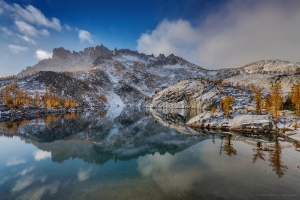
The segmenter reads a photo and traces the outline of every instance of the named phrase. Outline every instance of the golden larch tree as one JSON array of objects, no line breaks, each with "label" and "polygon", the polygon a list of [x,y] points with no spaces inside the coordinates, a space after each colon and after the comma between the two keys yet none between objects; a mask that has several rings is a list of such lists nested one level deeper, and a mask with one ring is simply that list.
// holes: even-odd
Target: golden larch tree
[{"label": "golden larch tree", "polygon": [[215,107],[212,107],[211,112],[211,117],[213,117],[214,119],[215,113]]},{"label": "golden larch tree", "polygon": [[278,121],[280,116],[280,112],[279,112],[281,107],[283,103],[283,98],[281,94],[281,85],[278,83],[272,86],[271,91],[267,99],[266,105],[267,103],[266,110],[273,114],[273,117],[274,115],[276,121]]},{"label": "golden larch tree", "polygon": [[38,106],[40,103],[40,96],[38,91],[36,89],[34,92],[34,104]]},{"label": "golden larch tree", "polygon": [[260,87],[255,87],[254,84],[251,84],[251,88],[253,93],[252,95],[254,99],[255,108],[256,112],[256,114],[261,114],[263,106],[262,92],[264,88]]},{"label": "golden larch tree", "polygon": [[289,94],[291,98],[291,101],[294,106],[295,110],[295,114],[296,116],[300,116],[300,83],[298,82],[292,86],[290,94]]},{"label": "golden larch tree", "polygon": [[235,97],[231,96],[226,96],[221,102],[223,106],[223,108],[227,117],[231,116],[230,115],[230,110],[233,108],[231,107],[232,105],[235,101]]}]

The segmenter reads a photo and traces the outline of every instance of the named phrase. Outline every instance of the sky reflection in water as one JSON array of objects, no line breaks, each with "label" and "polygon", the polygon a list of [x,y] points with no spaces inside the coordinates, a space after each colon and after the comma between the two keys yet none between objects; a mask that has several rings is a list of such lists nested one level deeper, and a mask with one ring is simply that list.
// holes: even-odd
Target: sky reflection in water
[{"label": "sky reflection in water", "polygon": [[[4,199],[107,199],[199,199],[204,198],[237,199],[263,199],[267,198],[288,199],[298,199],[300,194],[298,189],[300,184],[300,159],[296,144],[285,142],[277,142],[271,137],[271,143],[266,140],[259,144],[252,139],[235,134],[231,136],[223,133],[209,134],[205,132],[198,133],[186,127],[182,127],[180,120],[186,120],[181,116],[168,114],[159,112],[149,113],[139,110],[124,110],[120,115],[115,115],[109,111],[104,115],[97,113],[58,118],[45,124],[41,119],[38,123],[34,120],[19,127],[14,137],[6,131],[0,139],[0,196]],[[267,145],[275,151],[263,151],[259,149]]]}]

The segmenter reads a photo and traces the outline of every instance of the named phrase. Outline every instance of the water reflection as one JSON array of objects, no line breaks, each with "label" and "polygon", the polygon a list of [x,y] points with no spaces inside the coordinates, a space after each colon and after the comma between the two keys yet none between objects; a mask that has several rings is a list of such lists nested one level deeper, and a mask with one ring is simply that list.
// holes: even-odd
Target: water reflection
[{"label": "water reflection", "polygon": [[275,141],[274,145],[274,149],[275,150],[269,151],[269,155],[270,159],[269,158],[270,164],[270,165],[272,168],[272,169],[276,174],[279,178],[281,178],[287,170],[289,168],[285,165],[283,165],[282,158],[282,154],[281,147],[279,143],[279,141]]},{"label": "water reflection", "polygon": [[236,155],[237,153],[236,149],[234,149],[232,142],[231,144],[231,139],[232,135],[230,134],[226,134],[225,137],[225,143],[222,147],[223,141],[223,137],[224,139],[223,135],[221,138],[222,138],[221,148],[219,148],[227,154],[227,155],[231,157],[232,155]]},{"label": "water reflection", "polygon": [[262,194],[289,194],[300,195],[297,187],[300,183],[300,175],[295,163],[299,163],[299,142],[290,143],[286,141],[278,141],[275,135],[256,135],[227,133],[219,131],[195,130],[183,125],[188,116],[186,111],[167,112],[154,110],[147,111],[135,108],[128,109],[112,108],[111,109],[60,116],[28,120],[24,122],[11,122],[14,129],[1,128],[1,133],[6,137],[0,137],[0,151],[5,153],[0,154],[0,196],[6,199],[96,199],[100,198],[109,199],[234,199],[256,199]]},{"label": "water reflection", "polygon": [[252,150],[254,151],[252,163],[255,163],[257,160],[258,159],[265,161],[265,157],[264,159],[265,154],[263,153],[262,146],[262,142],[257,142],[256,146],[257,147]]},{"label": "water reflection", "polygon": [[[62,115],[49,116],[39,119],[35,119],[30,121],[26,120],[14,122],[5,122],[3,126],[7,127],[6,123],[16,124],[13,133],[10,129],[2,128],[2,132],[7,136],[16,135],[21,136],[27,143],[31,143],[40,149],[40,151],[35,152],[35,160],[40,160],[50,157],[52,161],[60,163],[71,158],[79,158],[90,163],[94,163],[102,165],[110,160],[130,160],[144,155],[158,153],[162,154],[169,153],[173,155],[207,138],[200,137],[198,132],[181,125],[180,132],[158,123],[151,117],[149,112],[138,108],[126,109],[120,113],[118,110],[119,117],[116,113],[106,110],[101,110],[97,112],[90,112],[81,114],[69,113]],[[185,135],[181,134],[184,130],[188,133]]]}]

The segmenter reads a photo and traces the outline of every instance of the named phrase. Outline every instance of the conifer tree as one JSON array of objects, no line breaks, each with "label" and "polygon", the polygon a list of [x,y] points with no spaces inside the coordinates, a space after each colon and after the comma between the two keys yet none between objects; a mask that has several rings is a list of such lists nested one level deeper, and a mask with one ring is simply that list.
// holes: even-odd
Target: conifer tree
[{"label": "conifer tree", "polygon": [[36,89],[34,92],[34,104],[38,106],[40,103],[40,96],[38,91]]},{"label": "conifer tree", "polygon": [[251,84],[251,88],[253,93],[252,97],[253,95],[255,106],[256,114],[261,114],[263,106],[262,93],[263,88],[261,87],[256,88],[253,84]]},{"label": "conifer tree", "polygon": [[295,109],[295,114],[296,116],[300,116],[300,83],[298,82],[292,86],[290,94],[292,104],[294,105]]},{"label": "conifer tree", "polygon": [[221,102],[223,106],[223,108],[227,117],[231,116],[230,115],[230,110],[233,108],[231,107],[234,102],[235,102],[235,98],[232,96],[226,96]]},{"label": "conifer tree", "polygon": [[212,107],[211,112],[211,117],[213,117],[214,119],[215,113],[215,107]]},{"label": "conifer tree", "polygon": [[267,99],[266,106],[266,110],[271,113],[272,113],[275,118],[276,121],[278,121],[280,116],[280,114],[279,112],[281,107],[283,103],[283,98],[281,94],[281,85],[278,83],[276,83],[276,84],[272,86],[271,92],[268,97]]}]

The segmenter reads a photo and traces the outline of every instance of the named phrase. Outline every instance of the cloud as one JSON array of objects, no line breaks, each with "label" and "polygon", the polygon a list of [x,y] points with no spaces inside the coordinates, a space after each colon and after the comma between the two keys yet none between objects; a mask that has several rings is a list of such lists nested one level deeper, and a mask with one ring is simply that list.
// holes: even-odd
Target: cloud
[{"label": "cloud", "polygon": [[65,29],[69,31],[72,31],[73,30],[72,27],[67,24],[64,24]]},{"label": "cloud", "polygon": [[34,169],[33,165],[32,167],[26,168],[22,170],[22,171],[18,174],[22,176],[30,172]]},{"label": "cloud", "polygon": [[[34,158],[37,162],[38,161],[48,158],[51,158],[51,152],[44,151],[40,150],[39,150],[35,152],[34,153]],[[37,52],[37,58],[42,59],[40,60],[45,59],[46,59],[50,57],[46,57],[49,56],[49,54],[51,54],[50,58],[52,56],[52,53],[49,53],[45,51],[39,50]]]},{"label": "cloud", "polygon": [[188,21],[183,20],[171,21],[167,20],[163,20],[150,34],[146,33],[141,35],[137,42],[138,43],[137,50],[144,53],[149,54],[153,54],[157,56],[161,53],[168,55],[173,53],[178,55],[179,54],[185,54],[185,53],[195,49],[197,46],[197,41],[200,34],[198,30],[194,29]]},{"label": "cloud", "polygon": [[92,168],[88,168],[90,169],[84,170],[80,169],[77,175],[78,176],[78,180],[80,181],[84,181],[88,179],[89,178],[91,174]]},{"label": "cloud", "polygon": [[40,199],[45,195],[47,194],[49,197],[49,194],[52,195],[56,193],[57,193],[58,189],[60,183],[57,180],[56,182],[49,184],[45,185],[45,184],[40,185],[42,186],[37,187],[33,187],[27,190],[26,193],[20,195],[19,199],[28,199],[29,196],[32,199]]},{"label": "cloud", "polygon": [[10,15],[15,19],[18,20],[22,20],[28,22],[28,23],[46,27],[51,28],[57,30],[61,30],[60,20],[56,18],[53,18],[50,20],[47,18],[45,16],[40,10],[31,5],[29,5],[23,8],[19,4],[15,4],[11,5],[3,1],[0,1],[1,8],[3,13],[7,12],[6,13]]},{"label": "cloud", "polygon": [[23,190],[25,188],[38,181],[43,183],[44,182],[48,179],[47,178],[46,176],[42,176],[36,177],[33,175],[30,175],[26,176],[21,176],[21,178],[17,181],[15,185],[12,189],[13,192]]},{"label": "cloud", "polygon": [[168,54],[173,53],[199,65],[211,69],[233,67],[239,67],[257,60],[268,59],[278,59],[287,60],[295,62],[299,61],[300,43],[299,37],[300,33],[300,1],[281,1],[277,0],[271,1],[260,1],[256,0],[240,1],[231,0],[221,10],[217,10],[210,14],[208,17],[192,26],[188,21],[180,19],[176,21],[164,20],[151,32],[142,34],[137,41],[137,50],[144,53],[157,55],[160,53]]},{"label": "cloud", "polygon": [[0,0],[0,12],[6,16],[9,19],[14,22],[16,29],[22,36],[13,33],[5,27],[0,28],[6,35],[11,36],[18,37],[26,42],[33,44],[37,43],[32,39],[35,37],[44,36],[48,37],[51,33],[47,30],[48,28],[53,29],[60,31],[61,29],[61,25],[59,19],[55,18],[48,19],[40,10],[31,5],[23,7],[18,4],[9,4],[2,0]]},{"label": "cloud", "polygon": [[29,176],[27,176],[22,178],[18,180],[16,184],[12,189],[13,192],[17,191],[22,190],[32,184],[34,181],[35,180],[33,175]]},{"label": "cloud", "polygon": [[27,162],[27,160],[25,159],[20,159],[16,157],[12,157],[11,159],[10,157],[6,163],[6,166],[13,166],[23,164]]},{"label": "cloud", "polygon": [[9,176],[5,176],[1,178],[0,181],[0,185],[2,185],[7,181],[11,179],[11,177]]},{"label": "cloud", "polygon": [[137,161],[138,165],[138,169],[141,173],[144,176],[148,176],[159,173],[167,173],[171,169],[173,165],[176,161],[176,158],[171,155],[167,153],[164,155],[163,156],[158,154],[158,153],[153,154],[155,155],[148,155],[144,157],[139,158]]},{"label": "cloud", "polygon": [[8,36],[12,36],[14,34],[8,29],[6,28],[8,27],[1,27],[1,29],[4,33],[5,34]]},{"label": "cloud", "polygon": [[49,36],[50,33],[46,29],[38,30],[34,27],[27,23],[23,21],[19,21],[17,20],[16,19],[15,24],[20,32],[27,36],[35,37],[40,36]]},{"label": "cloud", "polygon": [[29,50],[27,47],[20,46],[16,45],[9,44],[8,47],[11,52],[15,54],[17,54],[21,52],[25,52]]},{"label": "cloud", "polygon": [[94,42],[91,35],[88,31],[84,30],[79,30],[78,38],[80,39],[80,42],[83,42],[87,41],[92,44],[94,43]]},{"label": "cloud", "polygon": [[24,41],[29,43],[32,44],[36,44],[36,42],[32,39],[26,36],[18,35],[18,37]]}]

